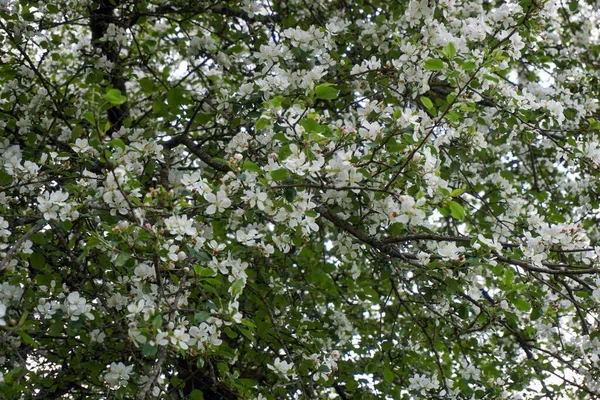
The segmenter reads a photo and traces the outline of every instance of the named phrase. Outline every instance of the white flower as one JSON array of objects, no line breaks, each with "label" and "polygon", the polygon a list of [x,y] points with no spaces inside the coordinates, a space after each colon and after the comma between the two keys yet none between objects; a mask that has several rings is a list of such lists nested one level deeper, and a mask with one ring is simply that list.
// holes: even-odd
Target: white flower
[{"label": "white flower", "polygon": [[426,203],[425,198],[421,198],[416,201],[412,196],[408,195],[403,195],[398,198],[401,202],[401,214],[397,216],[393,219],[393,222],[408,223],[416,225],[423,225],[425,222],[426,213],[419,208]]},{"label": "white flower", "polygon": [[128,317],[131,318],[135,318],[136,315],[140,313],[144,310],[145,302],[146,301],[142,299],[137,302],[137,305],[136,303],[132,303],[127,306],[127,310],[129,311]]},{"label": "white flower", "polygon": [[164,221],[166,229],[173,235],[177,235],[176,239],[179,240],[185,235],[192,236],[197,236],[197,230],[193,225],[194,219],[188,219],[187,215],[180,216],[182,217],[174,216],[168,218]]},{"label": "white flower", "polygon": [[363,127],[359,128],[359,135],[364,138],[370,140],[376,140],[381,134],[381,125],[377,122],[372,122],[364,121],[362,123]]},{"label": "white flower", "polygon": [[6,323],[3,318],[6,314],[6,312],[7,308],[5,304],[1,303],[0,304],[0,326],[5,326],[6,324]]},{"label": "white flower", "polygon": [[110,372],[107,373],[104,378],[107,383],[111,386],[116,387],[126,385],[130,377],[133,366],[127,366],[121,362],[117,363],[113,362],[110,366]]},{"label": "white flower", "polygon": [[592,292],[592,296],[594,300],[595,299],[597,303],[600,303],[600,287],[598,287]]},{"label": "white flower", "polygon": [[210,204],[206,210],[206,214],[210,215],[214,214],[218,211],[219,212],[223,212],[227,208],[231,206],[231,200],[227,196],[226,191],[220,190],[215,194],[211,192],[204,193],[204,197]]},{"label": "white flower", "polygon": [[152,279],[155,275],[155,269],[146,264],[142,263],[139,263],[134,270],[134,272],[135,276],[141,280]]},{"label": "white flower", "polygon": [[164,332],[159,329],[156,335],[154,340],[154,344],[162,346],[164,346],[168,345],[169,341],[168,340],[168,332]]},{"label": "white flower", "polygon": [[179,347],[184,350],[187,350],[189,347],[187,342],[190,340],[190,336],[187,332],[186,334],[184,327],[180,329],[175,329],[171,338],[171,343],[174,345]]},{"label": "white flower", "polygon": [[98,329],[94,329],[94,330],[90,332],[90,341],[96,342],[99,343],[103,343],[106,336],[106,334]]},{"label": "white flower", "polygon": [[58,218],[58,211],[61,209],[59,208],[67,206],[66,201],[68,198],[68,193],[58,191],[50,193],[45,191],[42,195],[37,197],[38,205],[38,209],[43,213],[45,220],[52,220]]},{"label": "white flower", "polygon": [[548,100],[546,104],[547,109],[549,110],[553,117],[555,117],[557,121],[559,124],[563,122],[565,118],[564,113],[564,108],[562,104],[557,101],[552,100]]},{"label": "white flower", "polygon": [[6,238],[10,236],[11,234],[10,230],[8,230],[9,226],[9,225],[8,221],[4,220],[4,218],[2,217],[0,217],[0,237],[4,237]]},{"label": "white flower", "polygon": [[73,144],[72,146],[73,150],[78,153],[84,153],[92,149],[89,145],[88,140],[84,138],[82,139],[80,138],[76,139],[74,146]]},{"label": "white flower", "polygon": [[457,247],[454,242],[442,243],[438,248],[438,254],[445,260],[451,260],[455,261],[459,259],[461,253],[465,251],[465,249],[463,246]]},{"label": "white flower", "polygon": [[44,317],[44,319],[51,319],[52,317],[60,307],[59,303],[55,301],[49,302],[44,298],[40,298],[39,303],[36,309],[39,312],[40,316]]},{"label": "white flower", "polygon": [[278,356],[274,361],[273,365],[267,363],[267,367],[273,371],[279,374],[283,375],[287,377],[291,374],[293,375],[291,372],[293,368],[293,364],[280,359]]},{"label": "white flower", "polygon": [[80,315],[83,314],[89,319],[93,321],[94,317],[91,313],[92,307],[89,303],[88,305],[85,298],[81,297],[78,292],[71,292],[65,301],[64,307],[64,311],[69,315],[71,320],[76,321],[78,320]]},{"label": "white flower", "polygon": [[246,202],[248,202],[251,207],[256,207],[260,210],[265,210],[265,203],[268,197],[266,192],[258,192],[247,190],[242,198]]}]

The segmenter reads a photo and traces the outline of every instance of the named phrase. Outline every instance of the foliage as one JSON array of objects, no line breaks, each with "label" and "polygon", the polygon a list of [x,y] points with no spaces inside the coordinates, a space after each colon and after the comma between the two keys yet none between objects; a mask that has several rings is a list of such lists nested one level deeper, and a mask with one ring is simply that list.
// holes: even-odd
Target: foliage
[{"label": "foliage", "polygon": [[558,398],[595,398],[600,392],[599,279],[600,137],[598,114],[600,49],[599,10],[586,1],[356,0],[61,0],[46,2],[1,0],[0,11],[0,392],[4,398],[203,399]]}]

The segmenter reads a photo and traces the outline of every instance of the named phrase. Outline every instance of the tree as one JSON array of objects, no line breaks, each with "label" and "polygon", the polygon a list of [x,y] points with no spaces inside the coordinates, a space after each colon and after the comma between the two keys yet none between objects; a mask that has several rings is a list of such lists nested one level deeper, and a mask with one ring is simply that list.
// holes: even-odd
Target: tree
[{"label": "tree", "polygon": [[592,1],[342,0],[59,0],[52,2],[0,1],[0,382],[0,392],[4,398],[193,399],[570,398],[598,398],[600,391],[599,260],[600,158],[598,111],[600,50],[599,11]]}]

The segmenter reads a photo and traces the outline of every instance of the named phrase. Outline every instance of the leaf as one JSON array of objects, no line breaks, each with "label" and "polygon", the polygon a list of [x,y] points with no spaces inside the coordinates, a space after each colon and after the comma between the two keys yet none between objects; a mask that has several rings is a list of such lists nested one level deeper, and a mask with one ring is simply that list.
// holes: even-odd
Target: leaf
[{"label": "leaf", "polygon": [[445,48],[445,52],[448,57],[448,58],[452,59],[456,54],[456,50],[454,44],[450,42],[450,43],[447,44]]},{"label": "leaf", "polygon": [[276,181],[281,181],[285,180],[288,176],[288,172],[287,169],[283,168],[281,168],[276,170],[275,170],[270,173],[271,178]]},{"label": "leaf", "polygon": [[393,382],[394,378],[394,373],[390,370],[388,368],[384,368],[382,372],[384,380],[384,381],[389,383]]},{"label": "leaf", "polygon": [[233,296],[236,296],[242,293],[242,292],[245,285],[244,279],[240,278],[234,281],[230,288],[230,291]]},{"label": "leaf", "polygon": [[112,89],[108,90],[104,97],[104,99],[108,102],[113,105],[120,105],[126,102],[127,98],[121,94],[120,90],[116,89]]},{"label": "leaf", "polygon": [[154,83],[153,80],[148,77],[144,77],[138,81],[144,93],[149,94],[153,93],[155,89],[156,88]]},{"label": "leaf", "polygon": [[247,160],[245,160],[242,165],[242,170],[246,171],[250,171],[258,173],[261,172],[261,169],[259,165],[251,161]]},{"label": "leaf", "polygon": [[255,344],[256,342],[256,338],[251,331],[244,327],[238,325],[237,328],[242,335],[246,337],[251,343]]},{"label": "leaf", "polygon": [[24,310],[19,320],[18,325],[20,327],[24,326],[23,325],[26,321],[29,314],[27,310]]},{"label": "leaf", "polygon": [[158,350],[157,347],[154,346],[149,343],[145,343],[142,350],[143,355],[147,357],[152,357],[156,355]]},{"label": "leaf", "polygon": [[129,259],[131,258],[131,254],[125,251],[121,251],[117,256],[115,260],[115,265],[120,266],[124,266]]},{"label": "leaf", "polygon": [[202,265],[194,265],[193,268],[197,275],[201,277],[211,277],[215,276],[215,272],[210,268],[206,268],[201,266]]},{"label": "leaf", "polygon": [[433,58],[425,61],[424,68],[429,71],[438,71],[444,68],[444,64],[442,60],[438,59],[433,59]]},{"label": "leaf", "polygon": [[122,149],[120,150],[125,150],[126,146],[123,140],[116,138],[114,139],[112,139],[108,144],[113,147],[118,148]]},{"label": "leaf", "polygon": [[162,328],[163,322],[163,316],[160,314],[158,314],[153,318],[152,323],[153,328],[157,330],[161,328]]},{"label": "leaf", "polygon": [[30,260],[32,268],[39,270],[43,269],[45,265],[45,258],[43,254],[38,252],[36,252],[32,254],[31,253]]},{"label": "leaf", "polygon": [[429,98],[425,96],[421,96],[420,99],[422,103],[427,109],[431,109],[434,107],[433,103]]},{"label": "leaf", "polygon": [[245,319],[243,319],[241,323],[246,326],[250,328],[256,328],[256,324],[251,320]]},{"label": "leaf", "polygon": [[167,101],[170,106],[174,108],[179,108],[183,104],[187,103],[186,93],[185,89],[179,87],[175,87],[170,89],[167,93]]},{"label": "leaf", "polygon": [[88,121],[91,125],[95,126],[96,122],[96,119],[94,113],[87,111],[88,112],[84,112],[82,115],[86,121]]},{"label": "leaf", "polygon": [[189,399],[192,400],[204,400],[204,397],[203,392],[197,389],[194,389],[190,394]]},{"label": "leaf", "polygon": [[307,132],[309,132],[320,133],[324,131],[324,126],[320,125],[317,121],[311,118],[308,118],[301,121],[301,124]]},{"label": "leaf", "polygon": [[24,343],[26,343],[30,345],[35,349],[39,348],[38,347],[38,345],[35,341],[30,335],[23,331],[19,331],[18,333]]},{"label": "leaf", "polygon": [[0,170],[0,186],[7,186],[11,184],[13,180],[12,176],[7,173],[3,170]]},{"label": "leaf", "polygon": [[458,203],[454,201],[447,202],[450,209],[450,210],[452,217],[458,220],[463,220],[465,216],[465,212],[464,209],[461,204]]},{"label": "leaf", "polygon": [[265,117],[258,119],[255,125],[256,130],[261,130],[268,126],[270,122],[271,121],[267,118],[263,118]]},{"label": "leaf", "polygon": [[516,297],[512,302],[515,307],[516,308],[520,311],[527,312],[531,309],[531,306],[529,302],[523,299]]},{"label": "leaf", "polygon": [[533,308],[530,314],[530,317],[532,321],[534,321],[538,319],[544,315],[543,309],[541,307],[537,307],[537,306]]},{"label": "leaf", "polygon": [[317,98],[327,100],[332,100],[337,98],[338,96],[338,90],[330,84],[321,84],[315,87],[315,94]]},{"label": "leaf", "polygon": [[462,64],[462,69],[467,72],[473,71],[476,67],[476,66],[475,62],[469,61],[466,62]]},{"label": "leaf", "polygon": [[201,311],[194,314],[194,321],[197,323],[205,322],[206,321],[210,318],[211,314],[210,312],[206,311]]}]

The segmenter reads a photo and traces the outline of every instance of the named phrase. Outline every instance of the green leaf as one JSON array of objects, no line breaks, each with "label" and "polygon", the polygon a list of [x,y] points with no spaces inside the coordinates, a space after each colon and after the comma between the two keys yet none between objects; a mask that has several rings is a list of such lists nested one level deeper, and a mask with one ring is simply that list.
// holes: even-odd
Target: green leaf
[{"label": "green leaf", "polygon": [[194,314],[194,321],[197,323],[205,322],[206,321],[210,318],[211,314],[210,312],[206,311],[201,311]]},{"label": "green leaf", "polygon": [[315,87],[315,94],[317,98],[327,100],[332,100],[337,98],[338,96],[338,90],[330,84],[322,84]]},{"label": "green leaf", "polygon": [[246,326],[250,328],[256,328],[256,324],[251,320],[245,319],[243,319],[241,323]]},{"label": "green leaf", "polygon": [[461,204],[458,203],[454,201],[451,201],[447,203],[450,210],[452,217],[458,220],[460,220],[464,219],[465,215],[465,213],[464,209]]},{"label": "green leaf", "polygon": [[125,150],[126,146],[124,142],[120,139],[116,138],[114,139],[112,139],[108,144],[111,146],[116,148],[120,148],[121,150]]},{"label": "green leaf", "polygon": [[276,181],[281,181],[285,180],[288,176],[288,172],[287,169],[283,168],[281,168],[276,170],[270,172],[270,174],[272,179]]},{"label": "green leaf", "polygon": [[179,87],[175,87],[170,89],[167,93],[167,101],[170,107],[177,108],[183,104],[187,103],[186,93],[185,89]]},{"label": "green leaf", "polygon": [[153,93],[155,91],[156,87],[153,81],[153,80],[148,77],[144,77],[138,81],[144,93],[149,94]]},{"label": "green leaf", "polygon": [[529,302],[525,300],[518,297],[514,299],[513,299],[512,303],[514,304],[515,308],[516,308],[520,311],[527,312],[531,309],[531,306]]},{"label": "green leaf", "polygon": [[154,346],[149,343],[145,343],[142,350],[143,355],[147,357],[154,357],[157,353],[158,348]]},{"label": "green leaf", "polygon": [[96,124],[96,120],[95,116],[93,112],[87,111],[88,112],[84,112],[82,115],[86,121],[88,121],[91,125],[95,126]]},{"label": "green leaf", "polygon": [[194,265],[193,268],[197,275],[201,277],[211,277],[215,276],[215,272],[210,268],[206,268],[201,266],[202,265]]},{"label": "green leaf", "polygon": [[152,327],[157,330],[162,328],[163,322],[163,316],[160,314],[158,314],[153,318],[152,323]]},{"label": "green leaf", "polygon": [[24,310],[19,320],[18,325],[20,327],[24,326],[23,325],[26,321],[29,314],[27,310]]},{"label": "green leaf", "polygon": [[533,322],[543,316],[544,313],[542,308],[537,306],[533,308],[530,314],[530,317]]},{"label": "green leaf", "polygon": [[131,254],[125,251],[121,251],[117,256],[115,260],[115,265],[120,266],[124,266],[129,259],[131,258]]},{"label": "green leaf", "polygon": [[203,392],[197,389],[194,389],[190,394],[189,399],[192,400],[204,400],[204,397]]},{"label": "green leaf", "polygon": [[568,4],[569,11],[573,13],[574,13],[578,10],[579,4],[579,2],[577,1],[570,1]]},{"label": "green leaf", "polygon": [[44,255],[40,252],[36,252],[32,254],[31,253],[30,260],[32,268],[39,270],[43,269],[45,265],[45,260],[46,262]]},{"label": "green leaf", "polygon": [[428,109],[433,109],[434,106],[432,101],[427,97],[425,96],[421,96],[420,99],[423,105]]},{"label": "green leaf", "polygon": [[384,368],[382,372],[384,380],[384,381],[389,383],[393,382],[394,378],[394,374],[390,369],[386,368]]},{"label": "green leaf", "polygon": [[445,52],[448,57],[448,58],[452,59],[455,55],[456,54],[456,50],[454,44],[450,42],[450,43],[447,44],[445,48]]},{"label": "green leaf", "polygon": [[0,170],[0,186],[7,186],[11,184],[13,180],[13,177],[9,174],[4,171],[5,170]]},{"label": "green leaf", "polygon": [[250,171],[258,173],[262,172],[261,171],[261,169],[259,165],[251,161],[247,160],[245,160],[242,165],[242,170],[246,171]]},{"label": "green leaf", "polygon": [[120,105],[126,102],[127,98],[121,94],[120,90],[116,89],[112,89],[108,90],[104,97],[104,99],[108,102],[113,105]]},{"label": "green leaf", "polygon": [[469,72],[475,70],[476,66],[475,62],[469,61],[462,63],[462,69],[467,72]]},{"label": "green leaf", "polygon": [[232,295],[236,296],[242,293],[242,292],[245,285],[244,279],[240,278],[236,280],[235,280],[231,286],[230,290]]},{"label": "green leaf", "polygon": [[35,349],[39,348],[38,347],[38,345],[35,341],[30,335],[23,331],[19,331],[18,333],[24,343],[26,343],[30,345]]},{"label": "green leaf", "polygon": [[433,59],[433,58],[425,61],[424,68],[429,71],[438,71],[444,68],[444,64],[442,60],[438,59]]},{"label": "green leaf", "polygon": [[320,125],[317,121],[311,118],[302,119],[301,124],[307,132],[311,133],[312,132],[316,133],[320,133],[324,131],[324,126]]},{"label": "green leaf", "polygon": [[263,117],[263,118],[258,119],[255,125],[256,130],[261,130],[268,126],[270,122],[270,119],[266,118]]}]

